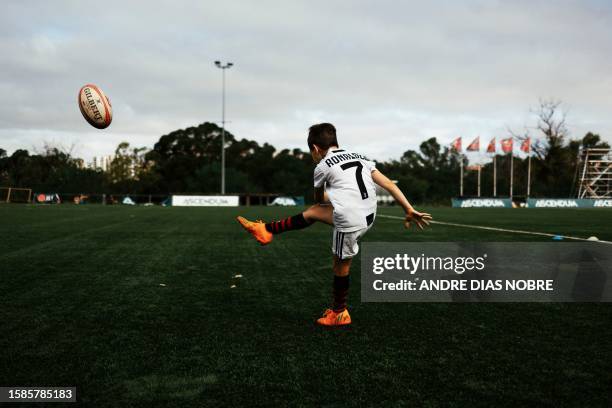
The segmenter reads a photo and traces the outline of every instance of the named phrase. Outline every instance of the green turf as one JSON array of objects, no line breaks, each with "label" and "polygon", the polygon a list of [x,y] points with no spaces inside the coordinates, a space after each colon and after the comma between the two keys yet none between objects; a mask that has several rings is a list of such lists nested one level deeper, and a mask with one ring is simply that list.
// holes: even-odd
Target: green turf
[{"label": "green turf", "polygon": [[[268,219],[297,212],[295,208],[237,208],[226,209],[95,206],[40,206],[0,205],[0,385],[77,385],[81,406],[104,407],[154,406],[183,407],[224,406],[551,406],[612,406],[612,307],[607,304],[360,304],[359,299],[359,261],[355,263],[350,302],[354,325],[340,330],[326,330],[313,326],[314,319],[330,301],[330,228],[321,225],[281,236],[268,247],[257,246],[232,219],[237,214]],[[612,240],[612,210],[461,210],[430,208],[437,220],[555,233]],[[366,241],[548,240],[544,238],[436,225],[424,234],[406,232],[397,220],[379,218]],[[380,213],[399,214],[398,209],[381,209]],[[244,278],[231,278],[239,272]]]}]

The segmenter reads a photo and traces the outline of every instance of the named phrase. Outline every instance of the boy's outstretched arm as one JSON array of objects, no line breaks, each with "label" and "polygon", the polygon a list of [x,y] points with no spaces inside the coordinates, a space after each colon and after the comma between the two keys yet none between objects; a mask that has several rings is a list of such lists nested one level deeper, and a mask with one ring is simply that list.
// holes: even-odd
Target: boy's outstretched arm
[{"label": "boy's outstretched arm", "polygon": [[394,183],[377,169],[372,172],[372,178],[375,183],[389,192],[398,204],[403,207],[406,214],[404,225],[408,229],[413,221],[422,231],[424,226],[429,226],[429,221],[433,218],[430,214],[416,211],[408,201],[405,196],[395,183]]}]

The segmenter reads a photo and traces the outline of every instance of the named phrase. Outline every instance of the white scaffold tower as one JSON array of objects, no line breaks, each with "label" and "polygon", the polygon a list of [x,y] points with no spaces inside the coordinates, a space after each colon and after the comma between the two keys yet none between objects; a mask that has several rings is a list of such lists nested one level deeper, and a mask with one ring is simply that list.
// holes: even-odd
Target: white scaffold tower
[{"label": "white scaffold tower", "polygon": [[583,149],[580,155],[580,160],[578,190],[578,198],[591,198],[595,199],[608,198],[612,198],[612,149],[608,148],[590,148]]}]

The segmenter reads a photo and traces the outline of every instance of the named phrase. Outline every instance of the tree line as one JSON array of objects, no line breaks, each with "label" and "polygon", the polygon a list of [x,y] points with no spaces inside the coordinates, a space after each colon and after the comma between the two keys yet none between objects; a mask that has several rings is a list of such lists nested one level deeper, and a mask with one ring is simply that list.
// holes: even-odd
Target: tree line
[{"label": "tree line", "polygon": [[[118,146],[107,171],[85,167],[82,160],[59,148],[47,146],[42,152],[33,153],[20,149],[7,156],[6,150],[0,149],[0,187],[18,187],[31,188],[34,192],[57,193],[159,194],[191,193],[218,194],[220,190],[221,130],[216,124],[207,122],[197,126],[177,130],[162,136],[152,148],[135,148],[124,142]],[[226,192],[231,193],[276,193],[311,198],[313,165],[309,152],[297,148],[279,150],[267,143],[261,144],[249,139],[238,139],[231,133],[226,131]],[[590,132],[580,139],[568,139],[563,118],[556,117],[558,105],[548,103],[542,105],[536,131],[541,134],[533,150],[531,195],[535,197],[568,197],[575,194],[578,149],[588,147],[609,147],[598,135]],[[411,201],[422,203],[448,203],[450,198],[459,195],[459,163],[467,164],[465,157],[454,152],[449,146],[441,145],[435,137],[421,142],[418,150],[407,150],[399,158],[377,163],[377,168],[396,181]],[[498,154],[497,158],[498,196],[507,196],[509,191],[508,179],[510,160],[508,155]],[[514,156],[515,195],[525,195],[527,159]],[[482,169],[482,196],[492,196],[492,166],[489,162]],[[467,172],[464,179],[464,195],[476,195],[476,176]],[[528,131],[515,137],[534,137]]]}]

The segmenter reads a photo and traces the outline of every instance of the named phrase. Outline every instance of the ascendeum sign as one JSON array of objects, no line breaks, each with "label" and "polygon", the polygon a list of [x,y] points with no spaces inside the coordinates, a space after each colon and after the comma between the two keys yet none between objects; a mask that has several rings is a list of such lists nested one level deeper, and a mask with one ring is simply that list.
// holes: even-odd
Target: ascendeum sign
[{"label": "ascendeum sign", "polygon": [[456,208],[512,208],[512,203],[510,199],[484,198],[472,198],[468,199],[452,199],[452,206]]},{"label": "ascendeum sign", "polygon": [[570,199],[572,198],[564,199],[542,198],[540,199],[527,199],[527,206],[530,208],[603,208],[612,207],[612,199]]},{"label": "ascendeum sign", "polygon": [[[534,199],[533,202],[533,207],[536,208],[576,208],[580,206],[578,200],[572,199]],[[529,207],[532,207],[531,203],[528,203]]]},{"label": "ascendeum sign", "polygon": [[607,302],[612,301],[611,285],[605,284],[612,279],[612,255],[608,244],[592,242],[574,243],[370,243],[364,243],[361,263],[362,267],[362,302],[467,302],[471,301],[510,302],[567,302],[576,301]]},{"label": "ascendeum sign", "polygon": [[172,195],[172,206],[239,206],[239,196],[208,196],[186,195]]}]

